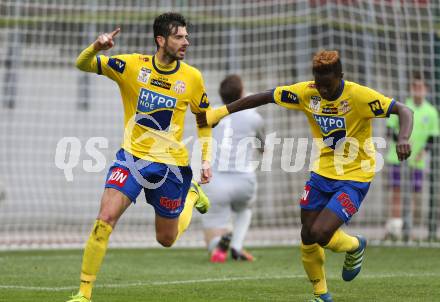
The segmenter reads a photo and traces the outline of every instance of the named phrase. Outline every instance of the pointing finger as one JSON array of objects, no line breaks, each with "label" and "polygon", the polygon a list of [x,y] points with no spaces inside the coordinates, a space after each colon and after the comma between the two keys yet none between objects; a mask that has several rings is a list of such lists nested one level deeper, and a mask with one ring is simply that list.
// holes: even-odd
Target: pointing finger
[{"label": "pointing finger", "polygon": [[110,33],[109,34],[110,38],[112,38],[117,35],[120,31],[120,28],[116,28],[115,30]]}]

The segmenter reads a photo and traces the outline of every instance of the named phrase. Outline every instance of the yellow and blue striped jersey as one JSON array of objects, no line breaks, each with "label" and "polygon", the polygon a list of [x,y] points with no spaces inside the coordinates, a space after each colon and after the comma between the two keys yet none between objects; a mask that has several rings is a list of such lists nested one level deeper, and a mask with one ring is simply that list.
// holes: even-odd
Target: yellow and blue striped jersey
[{"label": "yellow and blue striped jersey", "polygon": [[[137,157],[147,160],[162,163],[184,166],[189,164],[188,152],[182,140],[184,129],[185,114],[189,105],[192,112],[197,113],[208,110],[210,106],[201,73],[195,68],[181,61],[174,62],[172,66],[162,67],[156,60],[154,56],[138,54],[125,54],[108,57],[103,55],[98,55],[90,61],[87,70],[107,76],[118,84],[124,109],[124,126],[125,130],[122,148]],[[209,141],[211,134],[211,128],[198,128],[200,138],[205,138]],[[202,159],[210,161],[210,144],[203,144]],[[79,57],[77,62],[81,61],[84,51]]]},{"label": "yellow and blue striped jersey", "polygon": [[372,89],[353,82],[343,81],[339,97],[333,101],[326,100],[321,97],[313,81],[297,83],[289,86],[281,86],[274,89],[273,96],[274,102],[286,108],[303,111],[307,118],[315,141],[319,147],[320,153],[313,163],[312,171],[327,178],[342,180],[350,180],[364,182],[372,181],[375,171],[375,149],[372,137],[372,118],[381,118],[389,116],[394,101]]}]

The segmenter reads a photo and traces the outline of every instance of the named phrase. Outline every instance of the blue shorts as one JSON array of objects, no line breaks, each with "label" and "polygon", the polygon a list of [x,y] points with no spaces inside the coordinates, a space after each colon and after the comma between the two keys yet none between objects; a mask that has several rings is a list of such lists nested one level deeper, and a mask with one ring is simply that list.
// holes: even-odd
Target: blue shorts
[{"label": "blue shorts", "polygon": [[192,173],[190,166],[177,166],[143,160],[133,156],[122,148],[116,154],[116,159],[113,165],[109,169],[106,180],[105,188],[112,188],[121,192],[125,195],[134,203],[143,188],[148,203],[154,207],[156,214],[163,217],[170,218],[175,218],[179,216],[183,209],[186,196],[191,185]]},{"label": "blue shorts", "polygon": [[306,182],[303,195],[300,200],[300,207],[305,210],[310,210],[319,211],[325,208],[329,209],[333,212],[346,223],[350,220],[353,215],[357,212],[370,187],[370,182],[360,182],[354,181],[329,179],[313,172],[311,174],[310,180]]}]

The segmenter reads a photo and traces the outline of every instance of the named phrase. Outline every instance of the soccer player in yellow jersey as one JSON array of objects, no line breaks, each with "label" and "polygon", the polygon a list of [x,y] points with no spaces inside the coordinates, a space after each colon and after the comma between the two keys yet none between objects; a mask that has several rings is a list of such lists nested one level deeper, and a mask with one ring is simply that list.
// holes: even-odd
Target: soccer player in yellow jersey
[{"label": "soccer player in yellow jersey", "polygon": [[281,86],[269,91],[249,96],[217,109],[198,114],[197,119],[199,126],[213,125],[228,114],[270,103],[275,103],[288,109],[300,110],[306,115],[315,141],[319,147],[321,153],[316,159],[311,173],[310,180],[306,182],[305,189],[300,201],[302,226],[301,233],[302,244],[301,249],[304,268],[313,286],[314,298],[310,301],[332,301],[326,282],[324,267],[324,248],[336,252],[345,252],[346,256],[342,271],[342,278],[346,281],[352,281],[360,271],[367,240],[360,236],[351,236],[344,232],[340,227],[349,221],[358,210],[368,190],[375,171],[375,150],[372,135],[372,118],[383,118],[396,113],[399,117],[400,128],[396,149],[399,160],[406,160],[412,151],[408,140],[411,134],[413,121],[412,112],[408,107],[369,88],[343,79],[341,62],[337,51],[320,51],[313,57],[313,69],[314,81],[303,82],[287,86]]},{"label": "soccer player in yellow jersey", "polygon": [[[98,216],[84,250],[81,272],[79,293],[71,298],[69,302],[91,302],[92,287],[106,252],[109,237],[118,220],[143,189],[147,200],[155,209],[155,225],[157,242],[169,248],[189,225],[194,205],[202,214],[209,208],[209,201],[192,178],[187,151],[182,141],[185,115],[188,105],[193,113],[199,113],[210,109],[201,73],[195,68],[186,64],[182,60],[189,45],[185,19],[182,15],[175,13],[165,13],[155,19],[153,27],[157,51],[154,55],[130,54],[111,56],[97,55],[98,51],[110,49],[114,46],[114,39],[121,29],[100,35],[96,41],[82,52],[77,59],[76,65],[79,69],[104,75],[116,82],[120,89],[124,111],[124,125],[125,129],[122,147],[117,153],[115,162],[109,170]],[[211,177],[210,156],[211,128],[199,128],[198,132],[202,148],[202,160],[201,183],[208,183]]]}]

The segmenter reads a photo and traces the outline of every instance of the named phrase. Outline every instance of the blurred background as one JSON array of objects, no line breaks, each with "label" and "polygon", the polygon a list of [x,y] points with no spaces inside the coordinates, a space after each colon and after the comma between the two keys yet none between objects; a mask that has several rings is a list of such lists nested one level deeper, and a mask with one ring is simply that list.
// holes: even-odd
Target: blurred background
[{"label": "blurred background", "polygon": [[[102,33],[121,27],[115,47],[105,54],[138,53],[151,54],[155,52],[152,27],[154,17],[166,11],[179,11],[190,21],[190,47],[184,60],[202,71],[210,100],[214,106],[221,105],[217,87],[226,74],[236,73],[242,76],[247,92],[259,92],[279,86],[312,79],[310,58],[320,49],[336,49],[340,51],[345,79],[368,86],[398,100],[404,101],[410,94],[411,75],[415,72],[422,74],[428,88],[427,100],[438,109],[440,105],[440,3],[435,0],[386,0],[364,1],[358,0],[227,1],[201,0],[126,1],[76,0],[1,0],[0,8],[0,249],[59,248],[82,247],[97,213],[107,171],[121,142],[123,126],[123,112],[117,85],[105,77],[81,72],[73,66],[78,54]],[[259,189],[247,245],[284,245],[298,242],[300,225],[298,201],[309,173],[307,160],[303,167],[294,166],[299,138],[310,138],[309,128],[305,117],[299,112],[287,111],[272,104],[258,109],[266,121],[266,133],[278,139],[273,140],[273,157],[269,170],[258,168]],[[433,244],[438,239],[440,212],[440,160],[438,139],[434,139],[433,147],[427,152],[421,201],[415,205],[421,213],[419,220],[412,224],[409,238],[399,228],[391,241],[387,234],[391,200],[386,167],[379,171],[361,208],[350,224],[352,232],[362,232],[371,240],[387,244]],[[155,242],[153,208],[145,203],[142,193],[136,205],[129,208],[112,236],[110,246],[158,246]],[[192,224],[177,246],[203,246],[200,218],[195,212]],[[386,120],[374,120],[374,136],[386,138]],[[401,198],[403,203],[411,203],[411,187],[404,176]],[[185,137],[195,136],[195,122],[192,114],[188,113]],[[198,157],[193,155],[194,172],[197,176]],[[387,149],[382,146],[378,151],[384,157]],[[100,153],[105,157],[105,165],[101,164]],[[287,148],[294,150],[290,157]],[[65,174],[63,169],[72,170]]]}]

